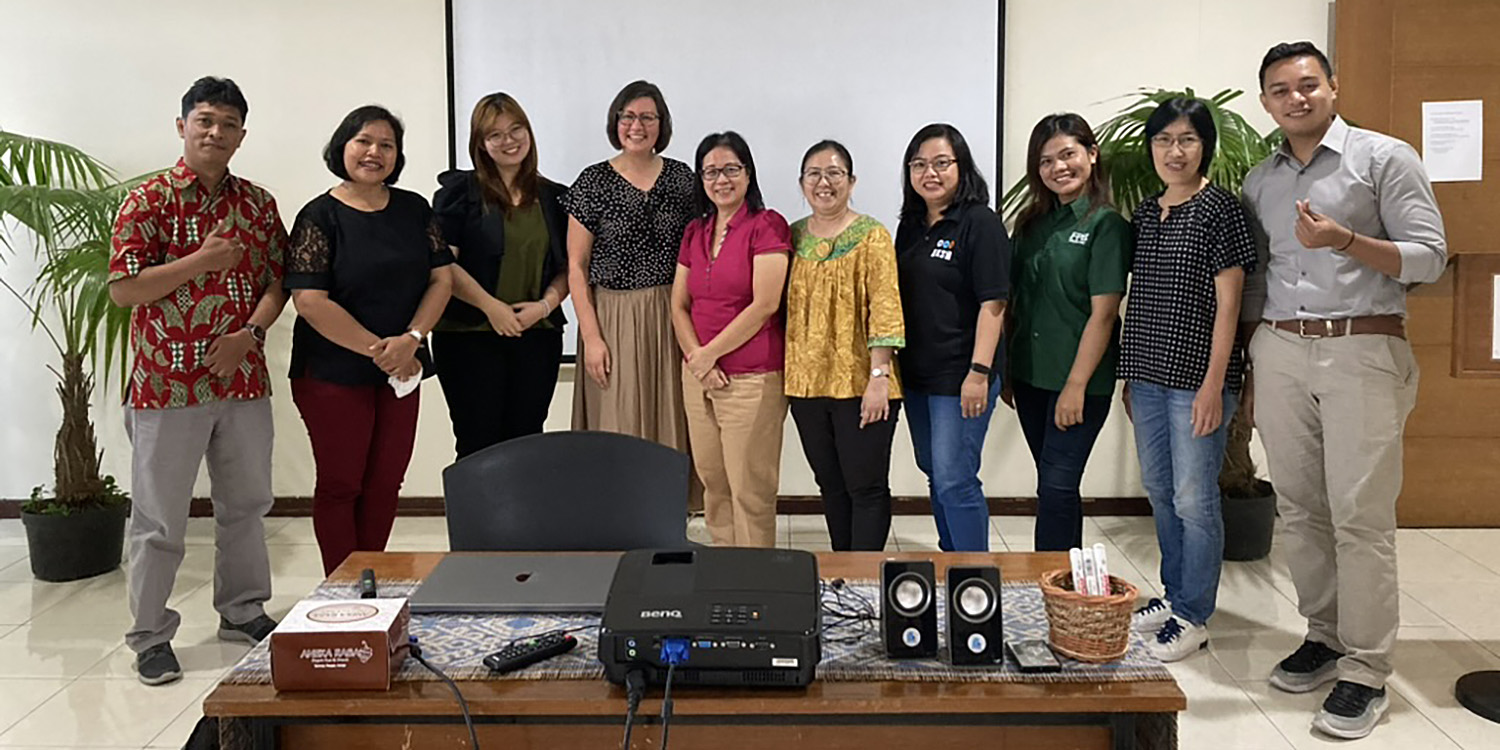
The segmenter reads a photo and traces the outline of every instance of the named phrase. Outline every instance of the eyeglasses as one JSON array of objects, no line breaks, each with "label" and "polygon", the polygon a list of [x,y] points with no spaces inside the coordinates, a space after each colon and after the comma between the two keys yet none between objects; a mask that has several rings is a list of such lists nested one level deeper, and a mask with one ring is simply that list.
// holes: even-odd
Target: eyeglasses
[{"label": "eyeglasses", "polygon": [[507,130],[502,132],[498,131],[493,131],[487,134],[484,139],[487,144],[496,144],[503,143],[507,140],[519,142],[527,138],[528,132],[524,125],[516,124]]},{"label": "eyeglasses", "polygon": [[826,178],[831,185],[841,184],[850,174],[845,170],[837,167],[831,167],[826,169],[812,168],[803,172],[802,179],[807,185],[814,185]]},{"label": "eyeglasses", "polygon": [[728,164],[721,168],[711,167],[702,169],[701,176],[704,182],[710,183],[715,182],[722,175],[732,180],[737,178],[745,171],[745,167],[740,164]]},{"label": "eyeglasses", "polygon": [[1201,139],[1195,134],[1186,134],[1176,137],[1166,134],[1158,134],[1150,139],[1152,147],[1162,150],[1169,150],[1175,145],[1186,151],[1200,147],[1202,143]]},{"label": "eyeglasses", "polygon": [[954,158],[943,156],[930,161],[920,158],[914,159],[907,164],[912,174],[922,174],[930,167],[937,173],[944,173],[958,161]]},{"label": "eyeglasses", "polygon": [[632,112],[621,112],[617,114],[620,123],[630,127],[638,121],[644,126],[648,127],[658,123],[661,118],[657,114],[651,113],[645,113],[639,114]]}]

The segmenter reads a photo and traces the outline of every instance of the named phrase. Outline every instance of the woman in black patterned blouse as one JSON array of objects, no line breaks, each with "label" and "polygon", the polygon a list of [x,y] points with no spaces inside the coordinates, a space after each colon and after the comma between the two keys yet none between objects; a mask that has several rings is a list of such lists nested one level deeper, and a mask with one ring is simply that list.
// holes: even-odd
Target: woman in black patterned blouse
[{"label": "woman in black patterned blouse", "polygon": [[294,329],[290,374],[293,399],[308,430],[317,469],[312,521],[327,574],[354,551],[384,551],[394,520],[398,495],[414,446],[420,392],[417,379],[433,373],[424,341],[450,298],[452,257],[424,197],[392,186],[404,165],[401,122],[383,107],[365,106],[352,111],[338,127],[324,153],[327,166],[343,182],[304,205],[294,224],[284,283],[299,314]]},{"label": "woman in black patterned blouse", "polygon": [[574,430],[604,430],[634,435],[688,452],[687,431],[681,391],[681,354],[674,337],[670,313],[670,294],[684,229],[692,216],[694,170],[683,162],[661,156],[672,135],[672,118],[659,88],[645,81],[636,81],[623,88],[611,103],[606,133],[611,144],[620,151],[612,158],[583,169],[563,202],[570,218],[567,238],[569,283],[579,327],[578,363],[582,366],[574,384]]},{"label": "woman in black patterned blouse", "polygon": [[1210,111],[1197,99],[1178,98],[1162,103],[1146,122],[1145,135],[1149,156],[1166,190],[1141,202],[1134,214],[1135,252],[1123,331],[1120,377],[1126,381],[1125,402],[1133,419],[1143,483],[1152,505],[1162,557],[1161,571],[1165,600],[1153,599],[1136,613],[1132,626],[1146,634],[1148,646],[1163,662],[1183,659],[1207,645],[1207,621],[1214,611],[1223,547],[1223,526],[1218,479],[1226,444],[1227,425],[1236,408],[1244,364],[1235,336],[1244,277],[1255,265],[1255,252],[1247,218],[1236,196],[1208,181],[1217,135]]}]

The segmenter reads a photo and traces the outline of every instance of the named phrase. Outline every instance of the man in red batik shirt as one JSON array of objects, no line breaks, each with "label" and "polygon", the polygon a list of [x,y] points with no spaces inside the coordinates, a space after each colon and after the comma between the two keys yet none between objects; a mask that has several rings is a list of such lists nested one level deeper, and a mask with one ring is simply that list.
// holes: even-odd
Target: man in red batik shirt
[{"label": "man in red batik shirt", "polygon": [[181,679],[181,668],[170,645],[181,619],[167,604],[183,556],[190,501],[199,466],[206,457],[212,486],[216,550],[213,605],[220,615],[218,638],[257,643],[277,625],[263,610],[272,590],[263,519],[272,505],[271,470],[273,427],[264,345],[266,329],[277,319],[287,298],[281,284],[286,235],[274,200],[265,190],[229,173],[227,165],[243,140],[248,105],[234,81],[207,76],[195,82],[183,98],[177,129],[185,147],[176,167],[130,191],[115,224],[109,279],[112,301],[131,308],[132,361],[124,419],[132,444],[132,513],[129,531],[129,600],[134,621],[125,640],[137,656],[138,679],[151,686]]}]

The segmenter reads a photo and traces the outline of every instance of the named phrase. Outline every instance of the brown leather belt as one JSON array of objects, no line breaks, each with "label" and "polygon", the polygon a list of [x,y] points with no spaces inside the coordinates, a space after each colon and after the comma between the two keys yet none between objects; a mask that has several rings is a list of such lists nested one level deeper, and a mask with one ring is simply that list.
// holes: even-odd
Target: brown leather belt
[{"label": "brown leather belt", "polygon": [[1274,321],[1268,320],[1264,322],[1279,330],[1294,333],[1304,338],[1316,338],[1339,337],[1349,335],[1374,334],[1387,335],[1405,339],[1406,335],[1403,317],[1398,315],[1376,315],[1337,319],[1303,319]]}]

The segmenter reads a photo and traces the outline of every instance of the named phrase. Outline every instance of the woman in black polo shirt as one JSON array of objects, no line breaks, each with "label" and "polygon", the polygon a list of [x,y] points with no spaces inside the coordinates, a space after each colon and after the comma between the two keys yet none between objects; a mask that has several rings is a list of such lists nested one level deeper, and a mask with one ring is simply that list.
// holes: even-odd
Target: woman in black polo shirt
[{"label": "woman in black polo shirt", "polygon": [[1245,212],[1236,195],[1208,182],[1217,135],[1211,112],[1197,99],[1179,98],[1162,103],[1148,119],[1144,129],[1149,157],[1166,190],[1144,200],[1134,212],[1135,256],[1122,338],[1120,370],[1132,416],[1143,484],[1151,502],[1161,553],[1165,600],[1153,599],[1138,611],[1132,625],[1148,637],[1148,646],[1162,661],[1176,661],[1197,652],[1208,640],[1207,621],[1214,612],[1223,552],[1223,526],[1218,479],[1227,441],[1227,424],[1235,411],[1244,371],[1243,353],[1235,339],[1244,276],[1256,266],[1255,246]]},{"label": "woman in black polo shirt", "polygon": [[520,104],[506,93],[492,93],[474,106],[470,124],[469,155],[475,169],[444,172],[432,204],[446,241],[458,258],[453,271],[453,298],[433,334],[434,358],[453,427],[458,459],[510,438],[541,432],[555,391],[562,352],[562,333],[566,320],[559,307],[567,296],[566,215],[560,202],[566,189],[540,175],[531,124]]},{"label": "woman in black polo shirt", "polygon": [[1090,453],[1111,406],[1118,355],[1118,310],[1126,285],[1131,243],[1129,223],[1111,207],[1108,181],[1093,132],[1084,119],[1074,113],[1043,117],[1031,134],[1027,159],[1028,199],[1017,220],[1016,252],[1012,262],[1013,298],[1007,316],[1009,351],[1006,401],[1015,408],[1038,472],[1038,507],[1034,542],[1036,551],[1058,551],[1082,546],[1081,480]]},{"label": "woman in black polo shirt", "polygon": [[918,466],[928,478],[940,548],[945,551],[989,551],[989,526],[986,500],[978,474],[983,443],[1000,383],[998,361],[1001,318],[1007,296],[1009,243],[1002,220],[990,208],[988,188],[960,131],[948,124],[931,124],[917,131],[904,156],[903,201],[896,240],[899,284],[905,320],[906,347],[899,353],[909,425]]},{"label": "woman in black polo shirt", "polygon": [[424,197],[392,187],[404,164],[401,121],[383,107],[365,106],[352,111],[338,127],[323,154],[328,167],[343,182],[303,206],[294,225],[284,281],[299,315],[294,328],[290,373],[293,398],[309,432],[316,466],[313,519],[326,575],[354,551],[384,551],[394,520],[398,494],[413,450],[418,414],[418,379],[432,372],[423,341],[449,300],[451,256]]}]

